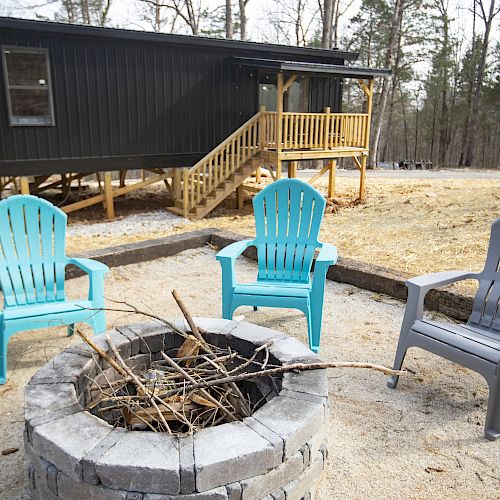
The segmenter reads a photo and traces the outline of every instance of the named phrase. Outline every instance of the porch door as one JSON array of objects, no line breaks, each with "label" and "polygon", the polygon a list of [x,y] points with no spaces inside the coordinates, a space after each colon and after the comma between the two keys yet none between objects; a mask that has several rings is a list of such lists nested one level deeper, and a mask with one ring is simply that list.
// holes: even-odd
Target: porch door
[{"label": "porch door", "polygon": [[[284,112],[309,112],[310,106],[310,83],[308,77],[298,77],[298,79],[291,84],[284,96]],[[259,107],[264,105],[268,111],[277,111],[277,91],[276,76],[264,75],[260,78],[259,87]]]}]

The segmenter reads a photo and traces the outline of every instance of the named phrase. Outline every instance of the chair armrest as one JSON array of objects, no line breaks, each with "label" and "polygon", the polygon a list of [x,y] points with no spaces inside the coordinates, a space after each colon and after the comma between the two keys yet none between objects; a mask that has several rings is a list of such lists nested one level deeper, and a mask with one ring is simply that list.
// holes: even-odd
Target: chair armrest
[{"label": "chair armrest", "polygon": [[93,307],[98,308],[104,308],[104,274],[109,272],[109,267],[101,262],[95,260],[84,258],[69,258],[66,264],[71,264],[77,266],[89,275],[89,292],[88,297],[92,302]]},{"label": "chair armrest", "polygon": [[415,321],[423,318],[424,301],[427,293],[432,289],[442,287],[453,283],[459,281],[467,279],[477,279],[479,274],[462,271],[445,271],[416,277],[410,279],[405,282],[408,289],[408,296],[402,330],[407,331]]},{"label": "chair armrest", "polygon": [[229,259],[233,261],[245,251],[249,247],[255,245],[255,240],[241,240],[243,241],[238,241],[231,244],[225,247],[218,252],[215,258],[220,261],[224,260]]},{"label": "chair armrest", "polygon": [[477,279],[478,274],[464,271],[444,271],[420,276],[412,278],[406,281],[406,285],[408,288],[413,287],[417,287],[426,293],[431,289],[445,286],[461,280],[470,279]]},{"label": "chair armrest", "polygon": [[337,262],[338,254],[337,249],[334,245],[323,243],[319,253],[315,261],[317,266],[319,264],[329,265],[333,265]]},{"label": "chair armrest", "polygon": [[105,273],[109,272],[109,267],[101,262],[92,259],[84,258],[68,258],[67,265],[74,265],[78,267],[88,274],[95,272],[100,272]]}]

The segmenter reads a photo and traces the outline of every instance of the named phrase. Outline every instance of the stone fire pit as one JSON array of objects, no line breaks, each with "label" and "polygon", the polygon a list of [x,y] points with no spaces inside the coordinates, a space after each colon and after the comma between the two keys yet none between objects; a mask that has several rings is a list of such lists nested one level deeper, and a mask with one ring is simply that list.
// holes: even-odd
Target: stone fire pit
[{"label": "stone fire pit", "polygon": [[[34,499],[103,500],[156,500],[179,499],[206,500],[308,499],[313,485],[320,477],[326,458],[325,441],[328,411],[326,370],[284,374],[274,385],[266,378],[256,379],[255,390],[267,398],[265,404],[241,422],[234,422],[200,430],[192,436],[172,437],[167,434],[148,431],[129,431],[112,426],[84,409],[91,399],[90,378],[111,377],[113,370],[106,362],[97,358],[86,344],[81,343],[65,350],[37,372],[26,388],[25,431],[25,444],[30,463],[30,487]],[[257,346],[273,340],[269,350],[269,363],[318,362],[318,357],[296,340],[276,331],[241,322],[198,318],[196,323],[207,331],[206,341],[219,346],[228,347],[248,357]],[[159,359],[159,352],[178,349],[182,339],[166,328],[153,323],[141,323],[119,328],[109,333],[122,356],[130,366],[148,365],[152,360]],[[97,341],[103,349],[110,350],[103,335]]]}]

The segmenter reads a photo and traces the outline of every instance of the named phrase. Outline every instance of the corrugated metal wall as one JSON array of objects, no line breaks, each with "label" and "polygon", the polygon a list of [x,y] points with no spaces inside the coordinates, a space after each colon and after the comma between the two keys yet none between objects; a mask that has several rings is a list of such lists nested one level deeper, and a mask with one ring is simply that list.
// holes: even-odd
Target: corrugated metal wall
[{"label": "corrugated metal wall", "polygon": [[[120,168],[109,162],[109,158],[146,158],[150,155],[164,158],[159,164],[187,165],[211,149],[257,111],[257,72],[247,67],[239,67],[228,62],[229,57],[237,55],[249,56],[249,50],[239,52],[209,48],[182,47],[169,44],[106,39],[58,34],[38,34],[34,32],[4,30],[0,35],[0,44],[30,47],[45,47],[49,49],[55,117],[55,127],[10,127],[8,123],[4,79],[0,78],[0,175],[40,174],[58,171],[88,171]],[[334,110],[340,109],[340,85],[336,79],[314,78],[311,95],[313,110],[321,111],[327,104]],[[121,168],[139,167],[139,162],[129,162]],[[58,159],[58,169],[49,161],[37,162],[37,160]],[[24,160],[15,167],[15,160]]]}]

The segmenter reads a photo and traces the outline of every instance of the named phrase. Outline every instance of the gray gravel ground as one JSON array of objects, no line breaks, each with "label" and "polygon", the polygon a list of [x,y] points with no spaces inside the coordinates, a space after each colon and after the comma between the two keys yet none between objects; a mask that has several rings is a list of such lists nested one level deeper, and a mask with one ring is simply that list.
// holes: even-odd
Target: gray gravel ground
[{"label": "gray gravel ground", "polygon": [[98,222],[92,224],[76,223],[69,223],[67,230],[67,236],[115,236],[131,234],[136,234],[145,232],[166,231],[175,227],[187,224],[189,221],[165,210],[156,210],[127,216],[110,221]]},{"label": "gray gravel ground", "polygon": [[[489,499],[500,498],[500,443],[487,442],[482,436],[487,399],[486,383],[478,375],[419,350],[412,350],[407,357],[407,364],[416,374],[401,380],[397,391],[386,388],[386,377],[376,372],[350,369],[330,371],[330,430],[328,440],[330,455],[327,468],[320,481],[315,498],[321,500],[348,498],[358,499],[373,498],[415,499],[426,498],[474,498]],[[106,298],[126,301],[168,317],[179,316],[169,290],[176,288],[195,315],[220,317],[220,272],[213,249],[207,247],[184,252],[173,257],[113,269],[106,281]],[[321,354],[324,360],[368,361],[388,365],[392,363],[404,305],[390,298],[345,285],[327,282]],[[9,382],[0,389],[0,450],[17,446],[21,451],[0,458],[0,499],[5,500],[30,498],[27,492],[26,460],[22,449],[23,413],[23,388],[33,373],[60,350],[76,340],[66,337],[63,327],[15,335],[9,345]],[[285,332],[306,342],[306,321],[300,312],[292,310],[240,308],[237,313],[249,321]],[[252,281],[256,272],[255,263],[240,259],[238,263],[239,279]],[[86,294],[87,278],[79,278],[68,282],[67,289],[71,298]],[[108,313],[108,327],[138,320],[132,317],[119,317],[117,313]]]}]

